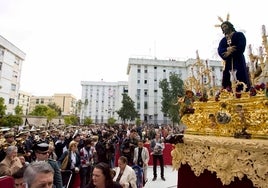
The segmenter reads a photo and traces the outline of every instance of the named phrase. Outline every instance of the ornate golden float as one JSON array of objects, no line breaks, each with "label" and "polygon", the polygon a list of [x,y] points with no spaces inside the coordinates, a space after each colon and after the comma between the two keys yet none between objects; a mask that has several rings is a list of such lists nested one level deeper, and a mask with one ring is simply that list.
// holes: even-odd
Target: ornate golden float
[{"label": "ornate golden float", "polygon": [[[222,185],[230,185],[237,177],[241,182],[243,177],[247,177],[252,183],[254,187],[268,188],[268,89],[268,47],[266,31],[263,25],[262,42],[262,48],[260,48],[259,55],[254,55],[249,46],[249,68],[251,83],[255,86],[248,91],[243,91],[239,93],[235,93],[235,88],[240,82],[232,82],[232,91],[222,90],[216,86],[213,75],[209,67],[201,61],[197,52],[197,61],[192,69],[192,73],[197,71],[197,74],[193,74],[185,81],[186,89],[201,93],[197,99],[189,107],[195,110],[190,110],[191,113],[181,113],[181,122],[187,126],[182,143],[177,143],[171,153],[173,168],[180,170],[183,174],[183,166],[188,164],[197,178],[206,170],[212,172],[216,172],[216,177],[221,180]],[[206,82],[203,82],[203,77],[207,77]],[[237,138],[252,138],[250,139],[235,139]],[[178,171],[178,183],[180,174]],[[265,50],[264,54],[261,49]]]},{"label": "ornate golden float", "polygon": [[[247,93],[244,89],[241,93],[236,93],[235,88],[239,85],[244,83],[232,80],[232,91],[220,90],[215,83],[215,78],[207,62],[203,63],[197,52],[197,61],[192,68],[192,73],[189,78],[185,81],[185,86],[187,90],[191,90],[201,94],[192,105],[194,112],[193,114],[184,114],[181,119],[182,123],[187,126],[187,134],[223,136],[230,136],[250,138],[268,138],[268,56],[267,58],[268,51],[267,34],[266,36],[265,26],[262,26],[262,46],[259,50],[259,55],[253,55],[251,47],[249,45],[249,61],[250,79],[253,86]],[[264,48],[265,53],[261,52]],[[194,72],[198,72],[194,76]]]}]

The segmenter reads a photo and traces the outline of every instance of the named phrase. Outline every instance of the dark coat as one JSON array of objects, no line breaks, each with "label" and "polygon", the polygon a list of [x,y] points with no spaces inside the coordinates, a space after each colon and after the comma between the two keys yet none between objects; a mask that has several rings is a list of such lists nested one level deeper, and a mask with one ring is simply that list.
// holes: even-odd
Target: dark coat
[{"label": "dark coat", "polygon": [[[234,51],[231,55],[227,57],[223,57],[223,53],[227,51],[227,47],[230,47],[228,46],[226,37],[222,38],[219,44],[218,49],[218,53],[221,58],[225,61],[225,70],[224,68],[223,73],[222,84],[223,88],[231,88],[230,73],[229,71],[232,70],[232,66],[237,71],[236,75],[237,79],[241,82],[243,82],[247,85],[249,90],[250,84],[249,77],[245,59],[244,54],[243,54],[245,50],[246,44],[246,39],[243,33],[241,32],[234,32],[231,39],[231,46],[236,46],[236,51]],[[242,84],[240,87],[239,85],[239,90],[241,90]]]},{"label": "dark coat", "polygon": [[[61,165],[61,164],[66,156],[69,155],[68,162],[66,170],[74,170],[72,169],[71,168],[71,152],[68,150],[67,152],[66,150],[58,160],[59,164],[60,167]],[[75,167],[78,167],[80,169],[81,162],[80,160],[80,156],[78,152],[76,152],[76,160]]]},{"label": "dark coat", "polygon": [[62,180],[61,172],[58,164],[57,161],[50,159],[48,159],[48,162],[54,170],[54,181],[53,179],[54,183],[53,183],[56,187],[57,188],[61,188],[63,187]]}]

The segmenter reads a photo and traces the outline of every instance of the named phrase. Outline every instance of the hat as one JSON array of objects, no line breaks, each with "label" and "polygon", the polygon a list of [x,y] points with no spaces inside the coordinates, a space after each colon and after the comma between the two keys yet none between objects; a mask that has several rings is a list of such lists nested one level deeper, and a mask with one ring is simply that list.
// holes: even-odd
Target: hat
[{"label": "hat", "polygon": [[14,135],[15,137],[14,132],[9,132],[5,133],[4,137],[7,138],[14,137]]},{"label": "hat", "polygon": [[21,136],[27,136],[27,132],[25,131],[21,131],[23,132],[18,133],[17,137],[18,135],[18,137]]},{"label": "hat", "polygon": [[45,142],[40,142],[42,143],[37,143],[34,148],[35,151],[39,151],[43,152],[48,151],[49,147],[49,146],[50,145]]}]

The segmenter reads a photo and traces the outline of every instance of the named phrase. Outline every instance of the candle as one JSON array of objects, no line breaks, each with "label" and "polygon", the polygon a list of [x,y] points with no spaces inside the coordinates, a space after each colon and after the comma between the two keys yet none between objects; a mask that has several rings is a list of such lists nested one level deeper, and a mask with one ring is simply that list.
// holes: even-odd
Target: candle
[{"label": "candle", "polygon": [[259,57],[262,57],[263,55],[263,49],[261,45],[259,48]]},{"label": "candle", "polygon": [[248,51],[249,55],[253,54],[252,53],[252,48],[251,44],[249,44]]},{"label": "candle", "polygon": [[212,82],[214,88],[215,86],[215,75],[212,76]]},{"label": "candle", "polygon": [[197,49],[196,52],[196,58],[199,59],[199,54]]},{"label": "candle", "polygon": [[265,25],[262,25],[262,35],[265,36],[266,34],[266,30]]}]

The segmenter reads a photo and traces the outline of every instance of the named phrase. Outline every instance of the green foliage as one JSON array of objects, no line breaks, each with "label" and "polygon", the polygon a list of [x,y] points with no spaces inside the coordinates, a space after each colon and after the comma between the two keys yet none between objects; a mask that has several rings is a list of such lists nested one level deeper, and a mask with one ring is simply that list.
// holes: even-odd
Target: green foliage
[{"label": "green foliage", "polygon": [[19,115],[14,115],[8,114],[10,115],[6,115],[3,119],[4,119],[4,124],[3,126],[9,127],[13,127],[17,125],[18,126],[23,124],[23,120],[21,116]]},{"label": "green foliage", "polygon": [[62,111],[60,107],[57,105],[55,104],[57,103],[51,103],[46,106],[51,107],[49,108],[53,109],[57,112],[57,116],[61,116]]},{"label": "green foliage", "polygon": [[86,117],[84,120],[84,125],[90,125],[94,122],[93,121],[90,117]]},{"label": "green foliage", "polygon": [[64,119],[65,125],[78,125],[79,121],[78,117],[74,115],[67,115],[69,116],[64,116]]},{"label": "green foliage", "polygon": [[79,99],[76,104],[76,111],[77,109],[76,115],[78,111],[78,114],[80,112],[82,108],[82,104],[83,104],[81,100],[82,99]]},{"label": "green foliage", "polygon": [[46,117],[48,122],[52,120],[54,118],[58,116],[58,112],[48,106],[44,105],[36,105],[34,109],[31,113],[28,114],[30,115],[37,116],[41,116]]},{"label": "green foliage", "polygon": [[135,109],[135,104],[134,102],[127,94],[123,93],[122,106],[118,111],[116,111],[121,119],[122,119],[125,124],[126,119],[127,120],[134,120],[137,116],[138,118],[138,113]]},{"label": "green foliage", "polygon": [[46,116],[47,110],[48,112],[49,107],[45,105],[36,105],[33,111],[29,113],[29,115],[38,116]]},{"label": "green foliage", "polygon": [[108,124],[110,125],[114,125],[116,121],[116,119],[112,117],[111,116],[108,120]]},{"label": "green foliage", "polygon": [[49,108],[46,113],[47,120],[50,121],[54,118],[58,116],[58,112],[57,112],[53,109]]},{"label": "green foliage", "polygon": [[136,123],[137,126],[140,126],[141,124],[141,119],[139,118],[137,118],[135,123]]},{"label": "green foliage", "polygon": [[184,86],[183,82],[180,78],[178,74],[174,73],[171,73],[169,77],[169,81],[166,79],[164,79],[159,82],[159,86],[162,90],[162,109],[161,109],[164,114],[168,115],[168,117],[173,121],[171,122],[178,123],[180,122],[179,111],[179,105],[176,105],[178,98],[178,96],[183,96],[184,94]]},{"label": "green foliage", "polygon": [[7,108],[4,102],[5,102],[4,99],[5,98],[0,97],[0,118],[4,116],[5,114],[5,112]]},{"label": "green foliage", "polygon": [[23,115],[23,107],[18,105],[14,108],[16,109],[14,110],[16,115]]}]

